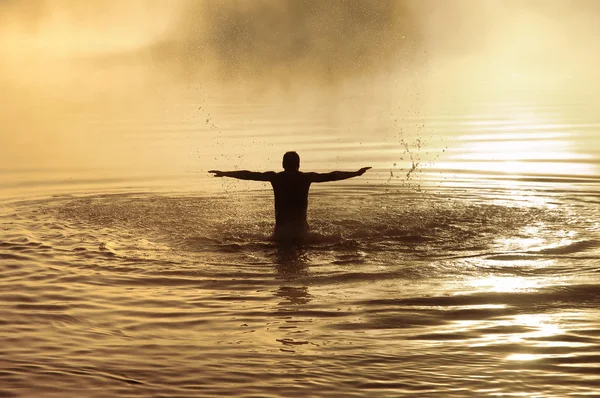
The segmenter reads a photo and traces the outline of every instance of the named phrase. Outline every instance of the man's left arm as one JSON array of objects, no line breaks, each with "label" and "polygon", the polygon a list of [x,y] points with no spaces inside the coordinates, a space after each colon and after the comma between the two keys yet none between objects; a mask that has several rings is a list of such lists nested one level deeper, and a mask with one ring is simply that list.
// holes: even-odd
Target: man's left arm
[{"label": "man's left arm", "polygon": [[308,173],[311,182],[323,182],[338,181],[347,179],[363,175],[367,170],[372,167],[365,167],[353,172],[343,171],[335,171],[328,173]]}]

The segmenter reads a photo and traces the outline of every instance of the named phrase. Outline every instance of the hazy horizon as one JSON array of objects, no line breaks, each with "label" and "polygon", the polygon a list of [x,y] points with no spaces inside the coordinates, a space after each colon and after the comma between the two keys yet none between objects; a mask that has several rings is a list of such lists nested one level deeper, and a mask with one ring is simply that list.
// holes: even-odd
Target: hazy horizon
[{"label": "hazy horizon", "polygon": [[[0,154],[9,168],[101,168],[122,174],[190,170],[211,167],[206,157],[217,151],[224,164],[243,156],[234,166],[261,167],[262,152],[267,149],[269,162],[264,168],[277,167],[281,151],[293,145],[269,147],[265,139],[241,141],[237,148],[226,143],[241,130],[263,118],[314,121],[313,136],[328,130],[329,141],[373,146],[402,153],[404,143],[429,142],[430,155],[421,150],[422,164],[448,161],[448,154],[459,149],[462,134],[472,136],[472,131],[445,132],[427,119],[445,113],[476,113],[477,104],[499,104],[497,110],[510,103],[547,106],[557,103],[585,102],[597,108],[598,56],[593,38],[600,30],[595,22],[600,4],[588,1],[392,1],[364,2],[360,0],[283,2],[273,0],[210,2],[181,1],[77,2],[65,1],[3,2],[0,6],[0,83],[5,104],[0,112]],[[509,113],[503,116],[518,125],[558,123],[541,114]],[[144,138],[144,128],[158,122],[174,132],[164,144]],[[559,145],[587,156],[597,150],[594,141],[581,137]],[[225,106],[245,106],[256,104],[255,116],[228,114]],[[375,166],[392,168],[394,156],[373,156]],[[336,167],[316,156],[312,162],[319,167]],[[125,120],[147,121],[141,124],[123,124]],[[572,118],[569,108],[563,109],[564,117]],[[299,130],[298,141],[309,138]]]}]

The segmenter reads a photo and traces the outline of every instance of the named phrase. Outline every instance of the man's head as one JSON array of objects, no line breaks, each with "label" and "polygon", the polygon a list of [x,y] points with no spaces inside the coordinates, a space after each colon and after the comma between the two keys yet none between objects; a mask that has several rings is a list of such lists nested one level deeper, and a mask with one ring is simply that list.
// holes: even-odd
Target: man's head
[{"label": "man's head", "polygon": [[282,164],[285,171],[299,171],[300,161],[299,155],[296,152],[292,151],[284,153]]}]

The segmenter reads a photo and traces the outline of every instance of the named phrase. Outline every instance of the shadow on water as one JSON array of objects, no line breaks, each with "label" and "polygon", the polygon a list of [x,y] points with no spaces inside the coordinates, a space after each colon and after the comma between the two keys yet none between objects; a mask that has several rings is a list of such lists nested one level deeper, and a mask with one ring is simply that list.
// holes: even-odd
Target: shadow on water
[{"label": "shadow on water", "polygon": [[309,262],[308,251],[305,246],[298,244],[278,244],[274,255],[275,265],[279,276],[283,279],[294,279],[295,277],[307,275]]},{"label": "shadow on water", "polygon": [[274,256],[274,262],[278,277],[283,282],[275,294],[275,295],[285,300],[280,305],[293,304],[306,304],[310,302],[312,297],[306,285],[301,282],[302,277],[308,276],[309,270],[309,261],[307,248],[302,245],[296,244],[278,244]]}]

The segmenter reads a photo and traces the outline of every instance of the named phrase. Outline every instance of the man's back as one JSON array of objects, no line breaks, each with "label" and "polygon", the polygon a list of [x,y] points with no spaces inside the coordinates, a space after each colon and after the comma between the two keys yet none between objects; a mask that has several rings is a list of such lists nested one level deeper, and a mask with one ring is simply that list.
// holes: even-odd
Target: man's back
[{"label": "man's back", "polygon": [[301,237],[308,232],[307,214],[308,198],[308,194],[311,183],[309,175],[299,171],[284,171],[275,174],[270,181],[274,191],[275,211],[275,237]]}]

